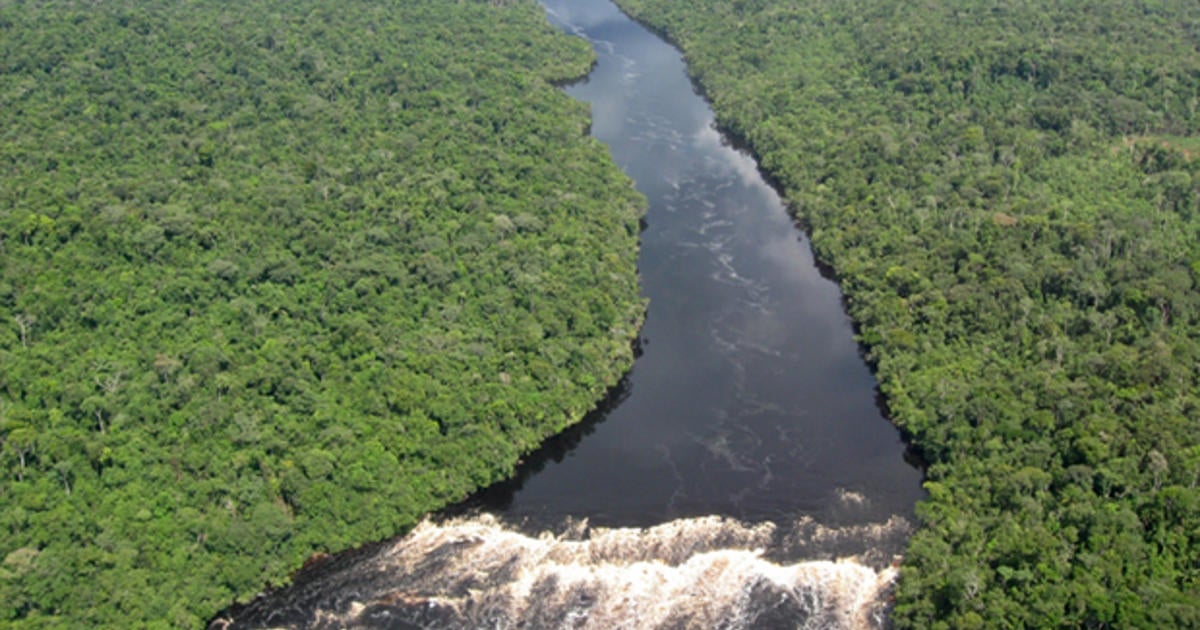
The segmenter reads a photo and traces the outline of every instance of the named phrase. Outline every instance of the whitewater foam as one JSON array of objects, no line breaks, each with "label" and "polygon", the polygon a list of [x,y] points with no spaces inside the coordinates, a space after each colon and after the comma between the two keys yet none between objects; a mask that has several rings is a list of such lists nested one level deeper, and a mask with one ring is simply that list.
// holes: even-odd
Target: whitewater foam
[{"label": "whitewater foam", "polygon": [[[626,628],[876,628],[882,626],[887,595],[897,574],[891,562],[871,564],[859,557],[777,562],[768,549],[829,548],[840,540],[856,538],[870,547],[890,536],[907,532],[907,523],[897,519],[868,527],[830,528],[805,520],[783,535],[773,523],[747,524],[719,517],[681,519],[650,528],[594,528],[579,520],[557,532],[521,533],[487,514],[441,522],[425,521],[405,537],[378,547],[371,556],[340,568],[318,568],[297,576],[296,586],[251,604],[234,619],[217,620],[213,628],[271,625],[291,627],[548,628],[601,629]],[[322,593],[320,600],[306,599],[306,594]]]}]

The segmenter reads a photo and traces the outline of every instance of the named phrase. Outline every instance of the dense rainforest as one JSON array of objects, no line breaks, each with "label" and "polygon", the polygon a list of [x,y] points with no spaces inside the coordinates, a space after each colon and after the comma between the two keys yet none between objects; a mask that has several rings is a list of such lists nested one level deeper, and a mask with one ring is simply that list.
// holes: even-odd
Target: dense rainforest
[{"label": "dense rainforest", "polygon": [[553,84],[586,73],[593,59],[586,43],[553,30],[533,1],[113,0],[0,1],[0,566],[0,627],[195,627],[231,601],[284,578],[309,555],[395,535],[425,513],[509,474],[521,454],[583,415],[626,370],[645,305],[637,293],[636,254],[642,199],[588,131],[589,112]]},{"label": "dense rainforest", "polygon": [[895,625],[905,628],[1039,627],[1200,627],[1200,162],[1200,5],[1190,1],[955,0],[922,4],[898,0],[617,0],[623,8],[679,43],[724,126],[749,142],[809,230],[818,256],[837,276],[892,415],[928,460],[927,499],[917,508],[921,523],[904,560],[894,608]]}]

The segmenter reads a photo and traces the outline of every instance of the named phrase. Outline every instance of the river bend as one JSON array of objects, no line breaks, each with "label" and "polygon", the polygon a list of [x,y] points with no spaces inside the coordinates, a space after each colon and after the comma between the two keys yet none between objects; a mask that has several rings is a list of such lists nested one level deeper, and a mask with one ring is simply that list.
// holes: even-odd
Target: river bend
[{"label": "river bend", "polygon": [[883,625],[894,560],[910,534],[913,504],[922,497],[920,470],[906,460],[904,443],[876,405],[875,381],[859,354],[837,285],[820,275],[807,242],[749,155],[735,148],[716,130],[712,111],[690,83],[680,52],[622,14],[609,0],[542,0],[553,23],[593,43],[599,62],[589,77],[566,91],[592,106],[593,131],[649,201],[640,257],[641,280],[650,305],[635,367],[600,410],[526,460],[519,473],[403,537],[338,556],[298,574],[293,587],[271,594],[214,622],[214,626],[626,628],[677,627],[875,627]]}]

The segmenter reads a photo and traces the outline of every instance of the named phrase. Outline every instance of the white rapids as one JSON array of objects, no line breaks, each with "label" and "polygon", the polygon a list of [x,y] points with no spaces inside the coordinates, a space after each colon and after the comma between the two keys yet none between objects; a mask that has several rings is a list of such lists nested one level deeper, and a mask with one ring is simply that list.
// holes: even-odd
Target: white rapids
[{"label": "white rapids", "polygon": [[782,537],[773,523],[750,525],[718,517],[680,519],[650,528],[593,528],[579,521],[556,533],[529,535],[502,525],[493,515],[484,515],[441,522],[424,521],[405,537],[377,548],[368,559],[344,570],[327,571],[319,565],[308,570],[326,575],[307,578],[326,593],[332,585],[354,583],[354,590],[321,602],[304,602],[304,619],[281,620],[287,627],[632,629],[655,628],[878,628],[884,624],[886,604],[897,572],[893,565],[856,557],[781,562],[770,559],[767,550],[783,541],[786,548],[826,547],[831,537],[852,537],[869,547],[896,536],[906,536],[910,525],[902,519],[840,530],[802,521]]}]

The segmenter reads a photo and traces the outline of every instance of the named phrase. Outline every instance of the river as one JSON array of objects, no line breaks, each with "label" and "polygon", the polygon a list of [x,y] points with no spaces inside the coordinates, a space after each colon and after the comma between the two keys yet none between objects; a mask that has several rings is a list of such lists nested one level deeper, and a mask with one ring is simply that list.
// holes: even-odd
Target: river
[{"label": "river", "polygon": [[689,80],[680,52],[622,14],[609,0],[543,0],[552,23],[593,43],[599,62],[587,79],[565,89],[592,107],[594,134],[650,201],[639,262],[643,291],[651,301],[635,367],[605,403],[585,421],[526,459],[515,477],[421,525],[407,536],[346,553],[298,573],[292,586],[259,599],[213,623],[218,627],[294,626],[606,628],[695,627],[877,627],[886,623],[886,598],[895,576],[894,562],[911,531],[913,504],[922,497],[921,472],[907,457],[900,436],[877,407],[875,381],[860,355],[837,287],[815,266],[810,247],[752,157],[732,146],[715,128],[713,113]]}]

